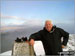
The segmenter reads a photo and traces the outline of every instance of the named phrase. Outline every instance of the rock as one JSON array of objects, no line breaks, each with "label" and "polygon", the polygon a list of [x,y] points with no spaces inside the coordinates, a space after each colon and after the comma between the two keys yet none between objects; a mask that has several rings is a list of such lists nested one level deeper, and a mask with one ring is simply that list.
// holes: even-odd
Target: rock
[{"label": "rock", "polygon": [[22,41],[27,41],[27,37],[22,37]]},{"label": "rock", "polygon": [[15,41],[18,42],[22,42],[20,41],[22,40],[17,37]]}]

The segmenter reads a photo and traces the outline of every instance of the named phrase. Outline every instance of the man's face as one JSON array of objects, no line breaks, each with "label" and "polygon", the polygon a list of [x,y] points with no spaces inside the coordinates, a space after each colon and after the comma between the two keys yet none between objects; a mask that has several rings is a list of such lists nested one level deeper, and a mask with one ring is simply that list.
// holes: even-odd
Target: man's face
[{"label": "man's face", "polygon": [[53,25],[52,25],[51,21],[47,21],[46,20],[45,25],[46,30],[50,32],[52,28]]}]

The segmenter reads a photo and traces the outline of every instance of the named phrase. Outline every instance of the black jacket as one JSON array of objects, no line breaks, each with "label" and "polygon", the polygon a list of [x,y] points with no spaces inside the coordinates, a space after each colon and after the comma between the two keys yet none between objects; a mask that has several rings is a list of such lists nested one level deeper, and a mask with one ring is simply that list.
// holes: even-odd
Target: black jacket
[{"label": "black jacket", "polygon": [[[68,41],[69,35],[69,33],[68,33],[62,29],[55,26],[54,25],[51,31],[52,32],[48,32],[45,28],[43,30],[39,30],[41,31],[35,33],[30,36],[29,40],[32,39],[37,40],[41,40],[43,44],[45,51],[46,55],[54,55],[59,54],[57,53],[62,51],[62,49],[61,45],[65,45],[66,46]],[[63,42],[61,42],[61,37],[63,37]]]}]

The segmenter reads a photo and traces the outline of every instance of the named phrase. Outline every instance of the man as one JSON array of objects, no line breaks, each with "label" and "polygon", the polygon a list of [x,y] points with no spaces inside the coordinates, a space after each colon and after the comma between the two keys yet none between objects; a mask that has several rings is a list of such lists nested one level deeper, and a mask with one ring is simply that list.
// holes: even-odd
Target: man
[{"label": "man", "polygon": [[[30,39],[30,44],[33,45],[34,45],[34,41],[37,40],[41,40],[43,44],[45,50],[45,54],[48,55],[58,55],[59,52],[62,52],[62,48],[64,48],[67,44],[69,36],[69,33],[68,33],[62,29],[55,26],[53,26],[52,22],[50,20],[46,20],[44,29],[37,32],[31,35],[29,41]],[[61,42],[61,37],[63,37],[63,42]]]}]

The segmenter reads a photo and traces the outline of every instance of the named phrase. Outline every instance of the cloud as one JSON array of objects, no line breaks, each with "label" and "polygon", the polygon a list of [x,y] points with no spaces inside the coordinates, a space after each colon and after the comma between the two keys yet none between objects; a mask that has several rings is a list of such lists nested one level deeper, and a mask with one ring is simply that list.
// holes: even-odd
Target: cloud
[{"label": "cloud", "polygon": [[21,17],[13,16],[8,16],[1,14],[0,13],[1,17],[0,15],[1,21],[1,26],[12,25],[22,25],[20,24],[24,23],[24,21],[25,19]]},{"label": "cloud", "polygon": [[14,31],[20,29],[24,28],[23,27],[13,26],[15,27],[6,26],[5,27],[1,27],[0,30],[1,33],[4,33]]},{"label": "cloud", "polygon": [[43,24],[43,20],[39,19],[27,19],[24,23],[24,25],[35,26],[42,26]]},{"label": "cloud", "polygon": [[[9,25],[24,25],[22,24],[26,25],[24,24],[29,25],[42,25],[46,19],[33,18],[25,18],[14,16],[8,16],[1,14],[0,18],[1,16],[1,23],[2,21],[1,25],[3,26],[6,25],[4,26]],[[65,24],[63,23],[68,24],[74,24],[74,20],[72,20],[74,19],[70,20],[66,19],[68,20],[64,19],[66,20],[60,19],[49,19],[52,20],[53,24],[61,24],[59,23]],[[5,20],[6,20],[6,21],[5,22]],[[43,22],[43,23],[42,24],[42,22]]]},{"label": "cloud", "polygon": [[[25,28],[33,27],[37,27],[44,26],[45,22],[46,19],[42,19],[30,18],[31,19],[22,18],[15,16],[5,16],[1,14],[1,20],[2,18],[1,25],[1,30],[0,31],[4,32],[3,31],[15,30]],[[74,21],[72,20],[60,20],[56,19],[58,20],[51,19],[54,25],[60,26],[58,25],[62,26],[66,26],[64,25],[66,24],[70,26],[74,25]],[[9,19],[7,20],[6,20],[4,19]],[[12,20],[8,20],[10,19]],[[69,27],[68,26],[68,28],[69,28]]]},{"label": "cloud", "polygon": [[44,20],[33,18],[28,19],[15,16],[6,16],[1,14],[1,26],[12,25],[31,25],[29,26],[34,25],[42,25],[42,21]]},{"label": "cloud", "polygon": [[3,19],[14,19],[19,20],[23,20],[25,18],[14,16],[8,16],[1,14],[0,15],[1,15],[0,18]]},{"label": "cloud", "polygon": [[[15,30],[24,28],[28,27],[26,28],[31,27],[42,26],[43,24],[43,20],[39,19],[23,19],[25,18],[22,19],[16,16],[7,16],[1,15],[1,20],[2,18],[1,23],[1,27],[0,31],[3,32],[4,31]],[[11,22],[10,20],[11,18]],[[6,20],[7,19],[9,20]]]},{"label": "cloud", "polygon": [[20,27],[4,27],[0,29],[1,31],[10,30],[16,29],[20,29]]}]

